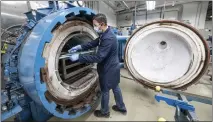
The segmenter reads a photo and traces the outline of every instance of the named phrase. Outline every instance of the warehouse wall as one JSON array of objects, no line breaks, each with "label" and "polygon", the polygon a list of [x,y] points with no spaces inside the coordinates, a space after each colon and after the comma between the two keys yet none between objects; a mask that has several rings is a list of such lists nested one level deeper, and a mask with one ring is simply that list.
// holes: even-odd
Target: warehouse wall
[{"label": "warehouse wall", "polygon": [[[206,14],[208,5],[208,1],[203,1],[201,2],[192,2],[183,4],[183,6],[179,5],[175,5],[173,8],[172,6],[166,7],[166,10],[164,15],[164,19],[169,19],[183,21],[187,23],[187,22],[193,26],[199,29],[204,29],[205,23]],[[160,16],[162,17],[161,11],[158,7],[157,9],[152,11],[148,11],[146,20],[146,13],[145,11],[137,12],[136,21],[136,25],[143,25],[146,23],[151,22],[156,20],[160,20]],[[133,17],[133,13],[127,13],[125,14],[120,14],[117,16],[117,20],[118,26],[130,26],[132,23]]]},{"label": "warehouse wall", "polygon": [[133,14],[132,13],[128,13],[126,14],[119,14],[117,17],[117,22],[118,26],[130,26],[132,23]]},{"label": "warehouse wall", "polygon": [[1,4],[1,28],[5,29],[11,26],[16,25],[22,24],[26,21],[26,17],[24,13],[28,11],[27,2],[25,1],[2,1]]},{"label": "warehouse wall", "polygon": [[100,13],[104,13],[107,17],[108,23],[110,26],[117,27],[116,19],[116,15],[113,9],[111,8],[102,1],[99,2]]},{"label": "warehouse wall", "polygon": [[205,21],[205,25],[204,29],[199,29],[199,31],[203,36],[206,40],[209,36],[210,35],[212,35],[212,21]]},{"label": "warehouse wall", "polygon": [[[213,30],[212,29],[212,21],[206,21],[205,24],[205,29]],[[212,34],[211,32],[210,34]]]},{"label": "warehouse wall", "polygon": [[198,1],[200,2],[196,2],[188,3],[183,5],[183,9],[182,20],[187,21],[189,21],[190,24],[198,29],[204,29],[205,25],[206,14],[207,12],[208,2],[206,1]]},{"label": "warehouse wall", "polygon": [[[106,15],[108,21],[108,25],[115,27],[117,27],[116,19],[116,17],[117,19],[116,14],[112,8],[107,5],[107,4],[102,1],[94,1],[96,2],[92,1],[94,2],[88,6],[88,7],[92,9],[97,13],[102,13]],[[92,2],[91,0],[90,2]]]}]

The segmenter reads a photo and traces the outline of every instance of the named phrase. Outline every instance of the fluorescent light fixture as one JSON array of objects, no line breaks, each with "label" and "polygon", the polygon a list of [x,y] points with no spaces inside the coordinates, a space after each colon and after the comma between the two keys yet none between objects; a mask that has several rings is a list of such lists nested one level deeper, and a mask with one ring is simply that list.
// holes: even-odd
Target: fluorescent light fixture
[{"label": "fluorescent light fixture", "polygon": [[155,9],[156,1],[146,1],[146,3],[147,11],[152,10],[154,10]]}]

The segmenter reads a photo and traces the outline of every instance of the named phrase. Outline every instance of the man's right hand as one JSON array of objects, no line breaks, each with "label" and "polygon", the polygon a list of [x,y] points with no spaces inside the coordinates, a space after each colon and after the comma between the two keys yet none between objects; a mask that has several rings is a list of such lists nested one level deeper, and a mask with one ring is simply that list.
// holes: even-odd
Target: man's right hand
[{"label": "man's right hand", "polygon": [[75,46],[68,50],[68,53],[73,53],[77,51],[82,49],[81,45],[76,45],[78,46]]}]

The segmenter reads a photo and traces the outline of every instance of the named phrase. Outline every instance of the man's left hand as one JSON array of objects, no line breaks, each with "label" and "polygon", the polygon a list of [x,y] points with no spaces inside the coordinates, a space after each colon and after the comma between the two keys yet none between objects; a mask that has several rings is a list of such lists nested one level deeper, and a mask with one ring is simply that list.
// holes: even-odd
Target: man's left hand
[{"label": "man's left hand", "polygon": [[69,59],[74,62],[75,60],[76,62],[79,58],[79,54],[74,54],[70,56]]}]

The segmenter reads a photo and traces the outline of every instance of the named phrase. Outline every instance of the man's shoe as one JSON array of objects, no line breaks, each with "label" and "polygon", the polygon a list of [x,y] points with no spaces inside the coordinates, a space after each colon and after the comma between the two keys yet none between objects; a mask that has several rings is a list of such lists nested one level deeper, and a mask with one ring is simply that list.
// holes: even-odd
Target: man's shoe
[{"label": "man's shoe", "polygon": [[95,110],[94,112],[94,116],[98,117],[102,117],[109,118],[110,117],[110,113],[104,114],[100,111],[102,110]]},{"label": "man's shoe", "polygon": [[127,114],[127,111],[126,110],[122,110],[117,107],[119,106],[113,105],[112,108],[114,111],[119,112],[125,115]]}]

